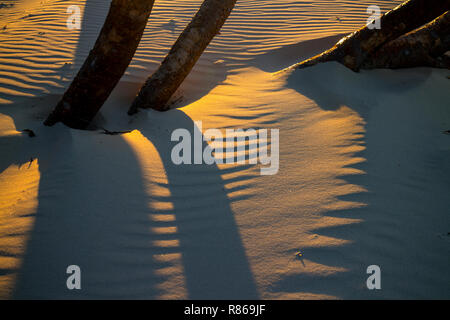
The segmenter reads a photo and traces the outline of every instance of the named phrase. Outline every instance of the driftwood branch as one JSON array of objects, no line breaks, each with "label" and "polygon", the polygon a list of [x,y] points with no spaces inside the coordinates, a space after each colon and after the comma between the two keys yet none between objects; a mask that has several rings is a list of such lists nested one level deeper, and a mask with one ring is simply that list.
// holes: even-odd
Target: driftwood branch
[{"label": "driftwood branch", "polygon": [[136,113],[139,108],[152,108],[161,111],[167,110],[169,100],[190,72],[206,48],[212,40],[219,32],[221,28],[229,16],[237,0],[205,0],[196,15],[180,36],[158,69],[146,82],[135,99],[128,112],[130,115]]},{"label": "driftwood branch", "polygon": [[105,22],[93,49],[88,56],[80,70],[60,101],[44,123],[46,125],[51,126],[58,122],[62,122],[70,127],[82,129],[86,128],[102,106],[122,76],[131,61],[140,41],[153,6],[154,0],[112,0],[111,6]]},{"label": "driftwood branch", "polygon": [[370,55],[360,67],[364,69],[383,68],[402,68],[422,66],[445,68],[450,67],[448,59],[444,55],[450,48],[450,11],[447,12],[426,25],[399,38],[388,43]]},{"label": "driftwood branch", "polygon": [[418,28],[438,17],[450,9],[450,0],[409,0],[384,15],[380,19],[381,29],[371,29],[367,26],[363,27],[357,31],[339,41],[335,46],[321,54],[306,60],[291,67],[292,68],[303,68],[315,65],[322,62],[336,61],[341,63],[354,71],[358,71],[370,56],[384,45],[396,39],[401,36]]}]

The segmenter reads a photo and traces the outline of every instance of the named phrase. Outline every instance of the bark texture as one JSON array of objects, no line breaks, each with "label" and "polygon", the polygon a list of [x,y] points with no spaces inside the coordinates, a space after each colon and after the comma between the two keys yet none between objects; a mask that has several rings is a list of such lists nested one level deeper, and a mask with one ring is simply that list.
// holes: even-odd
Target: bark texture
[{"label": "bark texture", "polygon": [[390,69],[424,66],[445,68],[449,68],[448,59],[443,55],[450,50],[450,11],[447,12],[426,25],[399,38],[388,43],[372,54],[368,57],[361,67],[364,69],[383,68],[392,68]]},{"label": "bark texture", "polygon": [[70,127],[80,129],[86,128],[102,106],[124,73],[135,53],[143,33],[155,0],[112,0],[108,15],[93,49],[89,54],[83,65],[60,101],[44,123],[49,126],[53,125],[58,122],[62,122]]},{"label": "bark texture", "polygon": [[167,103],[171,97],[183,82],[215,35],[217,35],[233,9],[237,0],[205,0],[193,19],[179,37],[174,45],[158,69],[145,83],[138,94],[128,112],[130,115],[136,113],[139,108],[152,108],[160,111],[164,111],[168,109]]},{"label": "bark texture", "polygon": [[381,29],[370,29],[367,25],[339,41],[335,46],[321,54],[293,66],[293,68],[302,68],[312,66],[318,63],[333,61],[338,61],[354,71],[358,71],[369,56],[385,44],[396,39],[401,36],[424,25],[449,10],[450,10],[450,0],[408,0],[394,9],[383,15],[380,19],[381,25]]}]

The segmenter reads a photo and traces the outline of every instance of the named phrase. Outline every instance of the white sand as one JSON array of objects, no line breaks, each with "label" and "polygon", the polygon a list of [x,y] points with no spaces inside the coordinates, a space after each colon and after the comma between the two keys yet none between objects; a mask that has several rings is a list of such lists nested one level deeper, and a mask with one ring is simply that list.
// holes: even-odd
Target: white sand
[{"label": "white sand", "polygon": [[[450,129],[450,97],[448,71],[422,68],[398,71],[380,70],[355,74],[334,62],[287,74],[272,73],[330,46],[344,33],[350,32],[367,21],[366,6],[377,3],[385,11],[401,1],[241,1],[177,95],[179,108],[165,113],[143,111],[131,119],[125,113],[141,83],[153,71],[202,1],[198,0],[157,1],[145,34],[133,63],[95,122],[112,130],[134,130],[129,135],[107,136],[91,131],[70,130],[61,125],[46,129],[41,124],[88,53],[107,12],[109,1],[2,1],[16,6],[0,9],[0,42],[0,277],[0,297],[29,298],[266,298],[298,299],[309,298],[450,298],[450,198],[450,136],[441,133]],[[203,120],[203,128],[280,128],[280,172],[273,176],[259,176],[259,165],[175,166],[170,160],[170,135],[175,128],[193,129],[193,121]],[[66,9],[71,3],[83,6],[84,24],[81,32],[66,30]],[[82,271],[82,291],[68,291],[65,285],[67,265],[78,264]],[[366,288],[366,267],[375,264],[382,268],[382,290],[372,292]],[[33,139],[18,132],[28,127],[38,135]],[[300,249],[304,259],[295,258]]]}]

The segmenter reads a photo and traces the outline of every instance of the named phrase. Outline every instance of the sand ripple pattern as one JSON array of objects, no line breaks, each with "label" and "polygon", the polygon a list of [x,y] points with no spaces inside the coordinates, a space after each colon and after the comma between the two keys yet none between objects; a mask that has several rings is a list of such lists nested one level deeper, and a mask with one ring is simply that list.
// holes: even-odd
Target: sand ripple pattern
[{"label": "sand ripple pattern", "polygon": [[[10,103],[20,97],[34,96],[49,93],[61,93],[76,73],[93,44],[107,13],[110,1],[104,0],[54,0],[40,1],[36,0],[20,1],[5,0],[0,11],[0,103]],[[239,0],[235,9],[220,34],[212,43],[195,69],[206,72],[211,67],[211,63],[222,58],[230,68],[240,67],[253,57],[284,46],[327,35],[349,32],[366,22],[368,15],[365,9],[372,4],[378,4],[384,12],[402,1],[345,1]],[[125,79],[131,81],[141,81],[155,69],[201,4],[202,0],[163,0],[156,3],[140,46]],[[65,26],[68,17],[67,8],[71,5],[79,5],[83,16],[81,30],[70,30]]]}]

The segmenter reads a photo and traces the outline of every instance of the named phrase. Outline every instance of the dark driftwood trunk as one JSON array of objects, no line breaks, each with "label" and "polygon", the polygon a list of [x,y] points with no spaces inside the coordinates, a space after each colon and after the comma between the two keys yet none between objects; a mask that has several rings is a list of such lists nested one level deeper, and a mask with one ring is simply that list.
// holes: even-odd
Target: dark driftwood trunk
[{"label": "dark driftwood trunk", "polygon": [[450,50],[450,11],[447,12],[421,28],[416,30],[388,43],[372,54],[368,57],[361,67],[364,69],[381,68],[402,68],[422,66],[436,67],[445,68],[449,68],[448,60],[443,55]]},{"label": "dark driftwood trunk", "polygon": [[153,6],[154,0],[112,0],[108,15],[95,45],[75,78],[54,110],[43,124],[50,126],[61,121],[69,127],[83,129],[87,127],[108,97],[122,76],[131,61],[140,41]]},{"label": "dark driftwood trunk", "polygon": [[411,31],[420,27],[446,12],[450,9],[450,0],[409,0],[381,17],[381,29],[370,29],[366,26],[339,41],[334,47],[317,56],[304,61],[291,68],[302,68],[314,65],[321,62],[336,61],[343,64],[354,71],[358,71],[368,56],[385,44]]},{"label": "dark driftwood trunk", "polygon": [[172,96],[190,72],[201,55],[216,34],[218,34],[221,28],[230,14],[237,0],[205,0],[194,18],[180,36],[158,69],[146,82],[139,92],[128,113],[132,114],[137,112],[138,108],[153,108],[160,111],[168,110],[167,103]]}]

